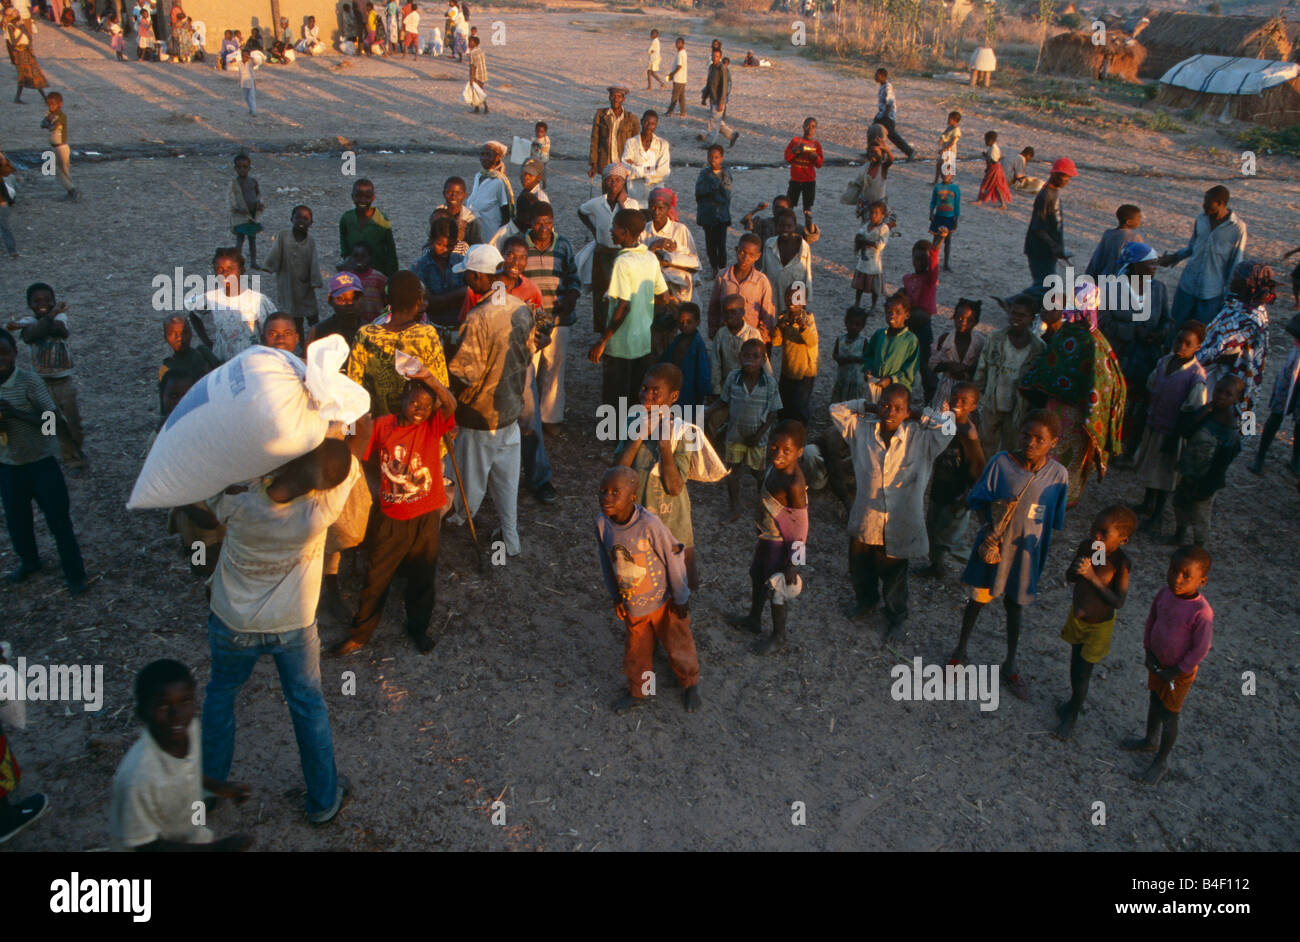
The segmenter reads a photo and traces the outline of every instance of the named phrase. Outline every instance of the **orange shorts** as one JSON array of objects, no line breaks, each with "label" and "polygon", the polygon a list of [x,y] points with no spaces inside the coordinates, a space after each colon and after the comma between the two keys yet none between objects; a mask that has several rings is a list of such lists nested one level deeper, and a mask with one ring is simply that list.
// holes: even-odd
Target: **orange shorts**
[{"label": "orange shorts", "polygon": [[1148,690],[1157,693],[1158,698],[1163,706],[1172,713],[1179,713],[1183,703],[1197,674],[1199,666],[1190,673],[1177,675],[1172,682],[1162,680],[1155,672],[1148,671]]}]

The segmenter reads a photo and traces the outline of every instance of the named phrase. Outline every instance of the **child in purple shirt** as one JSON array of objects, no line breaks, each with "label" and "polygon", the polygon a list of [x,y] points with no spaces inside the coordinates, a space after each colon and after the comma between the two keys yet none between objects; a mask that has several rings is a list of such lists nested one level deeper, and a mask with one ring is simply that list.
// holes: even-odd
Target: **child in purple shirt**
[{"label": "child in purple shirt", "polygon": [[1139,780],[1151,785],[1157,785],[1166,774],[1168,755],[1176,741],[1181,707],[1197,674],[1201,662],[1211,647],[1213,628],[1213,609],[1200,591],[1207,581],[1211,565],[1211,555],[1201,546],[1182,546],[1173,553],[1166,579],[1168,586],[1159,590],[1149,612],[1143,638],[1150,696],[1145,736],[1126,739],[1122,745],[1125,750],[1156,754],[1154,760]]}]

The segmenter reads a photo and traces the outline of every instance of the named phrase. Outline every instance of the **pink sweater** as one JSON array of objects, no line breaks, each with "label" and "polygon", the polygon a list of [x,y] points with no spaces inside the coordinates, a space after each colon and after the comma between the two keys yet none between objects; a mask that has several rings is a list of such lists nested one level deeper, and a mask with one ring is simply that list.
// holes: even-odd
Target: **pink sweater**
[{"label": "pink sweater", "polygon": [[1162,668],[1175,667],[1183,674],[1191,673],[1205,657],[1211,647],[1213,623],[1213,611],[1209,602],[1199,593],[1192,599],[1180,599],[1167,586],[1161,588],[1152,603],[1144,631],[1143,647],[1151,651]]}]

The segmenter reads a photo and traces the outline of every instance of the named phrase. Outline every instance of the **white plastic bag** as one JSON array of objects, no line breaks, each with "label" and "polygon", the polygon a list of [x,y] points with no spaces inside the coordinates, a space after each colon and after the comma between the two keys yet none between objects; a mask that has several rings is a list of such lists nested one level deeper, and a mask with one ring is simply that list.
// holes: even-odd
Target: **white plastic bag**
[{"label": "white plastic bag", "polygon": [[[726,477],[729,473],[726,464],[718,455],[701,427],[685,421],[681,417],[670,412],[668,417],[671,424],[671,440],[674,451],[679,439],[685,438],[688,453],[690,457],[690,465],[687,471],[687,480],[708,483],[714,483]],[[629,409],[629,415],[635,423],[635,410],[645,408],[638,405]],[[649,473],[659,477],[659,466],[657,462]],[[658,429],[655,434],[662,434]],[[652,417],[649,421],[655,421]]]},{"label": "white plastic bag", "polygon": [[462,91],[462,98],[465,103],[474,107],[480,107],[486,102],[486,94],[483,87],[474,82],[467,82]]},{"label": "white plastic bag", "polygon": [[531,157],[531,148],[532,144],[531,140],[515,136],[512,138],[511,163],[518,165],[522,164]]},{"label": "white plastic bag", "polygon": [[368,392],[338,372],[349,352],[343,337],[332,335],[310,345],[307,364],[288,352],[261,346],[251,347],[198,381],[176,407],[155,440],[127,503],[128,509],[169,508],[204,500],[233,484],[261,476],[314,449],[324,440],[331,422],[351,423],[369,410]]}]

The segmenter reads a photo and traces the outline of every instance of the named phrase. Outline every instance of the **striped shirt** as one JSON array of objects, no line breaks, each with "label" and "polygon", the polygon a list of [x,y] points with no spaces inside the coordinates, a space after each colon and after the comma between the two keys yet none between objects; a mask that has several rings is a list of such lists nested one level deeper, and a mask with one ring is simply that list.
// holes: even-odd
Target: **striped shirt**
[{"label": "striped shirt", "polygon": [[[530,231],[523,234],[529,252],[528,260],[523,273],[525,277],[535,283],[541,292],[543,301],[542,306],[547,313],[553,315],[556,298],[569,291],[581,291],[581,283],[572,244],[560,234],[553,234],[551,245],[545,250],[537,248]],[[576,312],[570,311],[569,316],[557,326],[571,326],[576,320]]]},{"label": "striped shirt", "polygon": [[[0,420],[0,464],[11,465],[30,464],[58,454],[56,435],[43,435],[40,426],[13,417]],[[22,368],[15,368],[9,379],[0,384],[0,399],[16,409],[34,413],[43,417],[56,412],[56,406],[45,384],[36,373]]]},{"label": "striped shirt", "polygon": [[[743,378],[743,370],[737,369],[729,375],[722,389],[721,400],[729,405],[729,414],[726,439],[727,444],[738,442],[757,431],[764,423],[769,415],[780,410],[782,405],[777,383],[769,372],[760,372],[758,380],[751,392]],[[761,441],[758,447],[766,447],[766,441]]]}]

